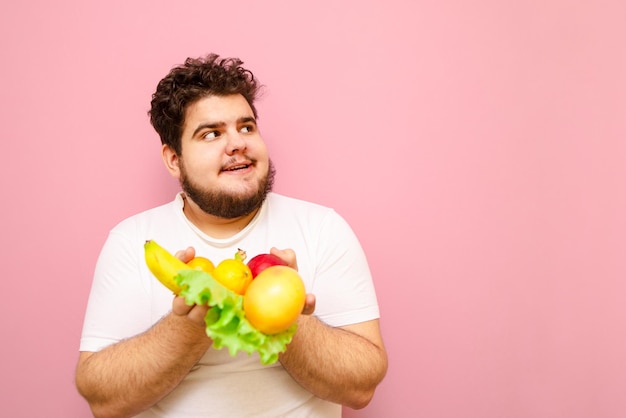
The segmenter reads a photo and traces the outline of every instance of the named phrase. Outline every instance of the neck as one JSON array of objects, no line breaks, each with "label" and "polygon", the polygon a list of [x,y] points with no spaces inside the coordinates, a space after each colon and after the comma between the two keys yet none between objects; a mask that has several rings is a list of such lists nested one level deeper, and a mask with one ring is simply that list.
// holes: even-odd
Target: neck
[{"label": "neck", "polygon": [[184,205],[183,212],[190,222],[198,228],[204,233],[212,237],[219,239],[224,239],[232,237],[246,227],[258,212],[258,208],[251,213],[237,218],[229,219],[223,218],[208,214],[201,209],[189,198],[183,194]]}]

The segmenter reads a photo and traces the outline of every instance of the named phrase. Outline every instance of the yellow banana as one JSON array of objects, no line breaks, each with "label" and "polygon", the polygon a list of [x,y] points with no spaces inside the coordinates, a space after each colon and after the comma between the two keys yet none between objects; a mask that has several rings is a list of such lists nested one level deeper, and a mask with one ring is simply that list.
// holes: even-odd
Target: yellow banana
[{"label": "yellow banana", "polygon": [[146,263],[149,269],[160,282],[177,295],[180,293],[181,289],[174,280],[179,271],[191,269],[192,268],[167,251],[153,240],[148,240],[144,245]]}]

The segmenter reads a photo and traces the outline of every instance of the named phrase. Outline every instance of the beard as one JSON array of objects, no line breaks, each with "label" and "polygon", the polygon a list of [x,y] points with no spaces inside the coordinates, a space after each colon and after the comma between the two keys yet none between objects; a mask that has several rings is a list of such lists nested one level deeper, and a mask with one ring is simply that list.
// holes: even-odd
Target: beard
[{"label": "beard", "polygon": [[268,193],[272,191],[276,170],[270,158],[266,175],[259,179],[258,184],[257,191],[251,194],[243,195],[232,194],[227,191],[217,190],[207,190],[195,184],[189,179],[182,160],[180,160],[180,168],[181,176],[180,183],[182,189],[188,197],[192,200],[207,214],[226,219],[233,219],[248,215],[260,207],[266,198]]}]

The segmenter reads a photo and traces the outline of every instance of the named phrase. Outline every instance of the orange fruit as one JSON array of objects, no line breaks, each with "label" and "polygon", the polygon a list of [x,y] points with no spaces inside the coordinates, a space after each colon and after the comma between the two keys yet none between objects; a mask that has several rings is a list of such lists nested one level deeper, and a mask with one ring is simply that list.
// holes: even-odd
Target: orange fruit
[{"label": "orange fruit", "polygon": [[215,268],[214,264],[207,258],[198,256],[188,262],[187,265],[192,268],[203,271],[207,273],[212,273]]},{"label": "orange fruit", "polygon": [[215,279],[227,288],[238,294],[243,295],[251,282],[253,277],[250,268],[243,262],[237,259],[225,259],[219,263],[211,273]]},{"label": "orange fruit", "polygon": [[305,287],[300,276],[295,269],[285,266],[275,265],[268,268],[259,273],[249,286],[244,295],[243,306],[246,318],[258,330],[269,335],[278,333],[286,330],[293,324],[301,313],[305,303],[306,294]]}]

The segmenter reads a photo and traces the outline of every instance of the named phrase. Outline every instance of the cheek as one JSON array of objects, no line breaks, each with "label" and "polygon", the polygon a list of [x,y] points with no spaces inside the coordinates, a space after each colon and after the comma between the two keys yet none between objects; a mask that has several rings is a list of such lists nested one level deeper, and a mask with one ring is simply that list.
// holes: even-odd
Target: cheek
[{"label": "cheek", "polygon": [[251,149],[253,153],[253,154],[257,160],[262,161],[267,161],[269,158],[269,153],[267,148],[264,142],[263,141],[259,141],[248,147],[250,151]]},{"label": "cheek", "polygon": [[208,166],[207,164],[203,164],[201,160],[195,159],[189,160],[185,160],[183,164],[180,164],[179,174],[178,181],[185,179],[193,183],[198,184],[203,183],[210,182],[213,175],[212,172],[213,168]]},{"label": "cheek", "polygon": [[188,154],[185,155],[185,164],[188,172],[192,170],[196,171],[205,171],[212,168],[219,168],[222,163],[221,154],[215,150],[201,147],[197,147],[194,149],[190,149]]}]

